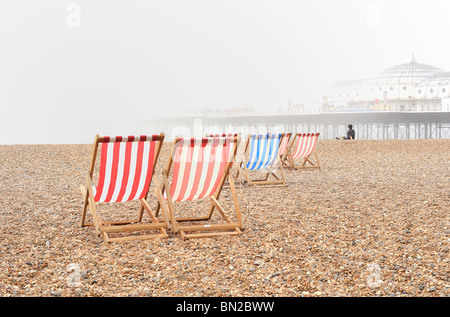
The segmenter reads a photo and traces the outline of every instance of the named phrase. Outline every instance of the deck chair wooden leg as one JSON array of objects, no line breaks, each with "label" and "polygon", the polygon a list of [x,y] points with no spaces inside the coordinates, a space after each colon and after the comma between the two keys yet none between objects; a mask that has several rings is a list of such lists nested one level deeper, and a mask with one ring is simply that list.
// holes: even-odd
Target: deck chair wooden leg
[{"label": "deck chair wooden leg", "polygon": [[[87,205],[90,210],[91,210],[93,218],[93,223],[95,227],[97,237],[98,236],[100,236],[100,231],[101,223],[98,216],[96,209],[96,205],[93,197],[90,193],[90,189],[92,188],[92,184],[90,174],[89,175],[88,173],[86,190],[84,192],[86,196],[85,199],[89,200],[88,201]],[[83,213],[82,217],[85,217],[86,214],[83,209]],[[87,225],[84,221],[83,219],[83,225]]]},{"label": "deck chair wooden leg", "polygon": [[225,212],[223,208],[214,196],[211,196],[211,201],[213,206],[214,204],[215,209],[220,213],[223,218],[227,223],[231,223],[230,219],[225,215]]},{"label": "deck chair wooden leg", "polygon": [[144,209],[145,209],[143,204],[141,199],[141,204],[139,208],[139,211],[138,215],[137,222],[141,222],[142,221]]},{"label": "deck chair wooden leg", "polygon": [[236,164],[237,171],[235,175],[234,176],[236,180],[239,176],[239,174],[243,174],[242,175],[244,178],[245,181],[245,173],[242,166],[243,166],[243,162],[240,162],[237,166]]},{"label": "deck chair wooden leg", "polygon": [[284,169],[283,164],[280,163],[281,174],[283,179],[284,179]]},{"label": "deck chair wooden leg", "polygon": [[303,159],[302,167],[305,167],[306,163],[309,162],[308,157],[310,156],[306,157]]},{"label": "deck chair wooden leg", "polygon": [[[284,170],[283,165],[280,158],[278,160],[280,163],[280,170],[281,178],[276,175],[275,172],[271,172],[271,174],[277,181],[281,181],[284,185],[285,183]],[[268,173],[266,180],[268,179],[269,175]],[[273,166],[276,161],[273,161],[275,162],[271,165]]]},{"label": "deck chair wooden leg", "polygon": [[291,168],[292,164],[291,159],[291,155],[289,149],[287,149],[285,154],[283,156],[281,160],[283,164],[284,167]]},{"label": "deck chair wooden leg", "polygon": [[240,168],[240,171],[243,177],[243,181],[247,183],[249,183],[248,172],[246,167],[245,164],[243,168]]},{"label": "deck chair wooden leg", "polygon": [[291,163],[291,157],[288,153],[288,156],[287,154],[285,159],[286,163],[286,167],[288,168],[291,168],[292,164]]},{"label": "deck chair wooden leg", "polygon": [[[160,209],[163,213],[165,211],[162,206],[164,202],[164,199],[162,199],[162,195],[164,192],[165,188],[163,182],[161,189],[159,183],[157,176],[156,178],[155,176],[155,193],[157,196],[157,204],[155,210],[155,216],[158,217]],[[161,196],[161,199],[159,199],[159,196]],[[166,214],[167,216],[167,213]]]},{"label": "deck chair wooden leg", "polygon": [[241,169],[241,165],[238,165],[236,171],[237,169],[235,176],[235,178],[238,178],[240,173],[242,174]]},{"label": "deck chair wooden leg", "polygon": [[[174,208],[171,195],[169,190],[166,189],[169,189],[170,188],[167,176],[163,172],[163,185],[166,190],[167,190],[166,197],[167,195],[167,203],[169,211],[169,218],[172,224],[173,229],[176,233],[178,231],[177,226],[177,221],[174,212]],[[161,190],[160,194],[162,200],[162,195],[163,193]],[[161,206],[163,202],[164,201],[161,201]]]},{"label": "deck chair wooden leg", "polygon": [[[141,199],[141,204],[143,208],[147,211],[147,213],[151,219],[152,222],[155,223],[159,223],[160,221],[156,218],[151,209],[151,208],[145,199]],[[167,216],[165,212],[163,212],[162,215],[163,220],[166,228],[168,228],[169,226]],[[162,234],[166,237],[167,237],[167,233],[165,229],[165,228],[161,227],[160,230],[161,234]]]},{"label": "deck chair wooden leg", "polygon": [[[161,213],[165,215],[164,218],[167,225],[167,228],[170,228],[169,223],[173,223],[171,219],[172,218],[169,212],[167,212],[163,197],[162,197],[161,193],[158,188],[155,188],[154,190],[157,197],[161,202],[159,204],[159,208],[160,206]],[[156,215],[156,212],[155,213]]]},{"label": "deck chair wooden leg", "polygon": [[[159,207],[163,215],[164,220],[166,223],[167,227],[169,227],[169,220],[173,225],[172,217],[170,213],[171,212],[167,212],[164,202],[163,196],[163,188],[160,188],[159,182],[156,177],[155,180],[155,188],[154,190],[158,200],[157,207],[158,208]],[[155,212],[155,217],[159,216],[158,215],[156,211]]]},{"label": "deck chair wooden leg", "polygon": [[276,180],[276,182],[282,186],[286,186],[286,179],[284,177],[284,169],[282,164],[280,162],[280,170],[281,178],[276,175],[275,173],[271,173],[272,175]]},{"label": "deck chair wooden leg", "polygon": [[160,210],[162,210],[162,207],[160,202],[158,199],[157,204],[157,205],[155,209],[155,216],[158,217],[159,215]]},{"label": "deck chair wooden leg", "polygon": [[286,185],[284,184],[286,184],[285,178],[284,169],[281,163],[280,166],[281,172],[281,176],[282,184]]},{"label": "deck chair wooden leg", "polygon": [[228,173],[224,174],[221,182],[214,195],[212,197],[211,195],[212,202],[211,206],[209,209],[208,216],[207,214],[207,219],[211,219],[214,208],[220,208],[222,212],[222,214],[226,219],[226,217],[223,212],[223,210],[218,201],[217,200],[219,197],[223,188],[223,185],[228,177],[230,180],[229,175],[233,175],[230,172],[230,170],[228,170]]},{"label": "deck chair wooden leg", "polygon": [[284,167],[289,167],[288,158],[287,154],[283,155],[280,159],[280,160]]},{"label": "deck chair wooden leg", "polygon": [[[147,201],[145,199],[141,199],[140,201],[143,208],[145,210],[149,216],[152,222],[156,223],[159,222],[159,221],[153,213],[151,208]],[[165,213],[163,213],[163,221],[165,222],[166,226],[168,226],[168,222]]]},{"label": "deck chair wooden leg", "polygon": [[97,236],[100,236],[100,228],[102,224],[101,223],[98,216],[96,209],[96,205],[90,199],[89,204],[89,208],[91,211],[93,215],[93,221]]},{"label": "deck chair wooden leg", "polygon": [[138,217],[137,222],[142,222],[142,216],[143,218],[144,209],[148,213],[152,220],[152,221],[156,221],[152,219],[155,218],[152,213],[150,208],[147,202],[148,195],[148,191],[144,198],[139,201],[141,201],[141,205],[140,205]]},{"label": "deck chair wooden leg", "polygon": [[83,196],[83,199],[84,201],[82,214],[80,222],[80,227],[90,226],[94,226],[95,225],[94,222],[90,223],[86,223],[85,221],[88,208],[90,211],[90,207],[89,205],[90,203],[88,198],[87,189],[85,186],[81,185],[80,186],[80,190]]},{"label": "deck chair wooden leg", "polygon": [[298,170],[305,169],[305,165],[307,161],[307,158],[303,158],[303,162],[301,158],[300,160],[299,158],[300,162],[295,163],[295,160],[294,163],[294,169]]},{"label": "deck chair wooden leg", "polygon": [[[92,188],[90,177],[90,174],[88,177],[88,182],[87,180],[88,185],[89,186],[85,187],[81,184],[80,189],[83,195],[84,201],[82,214],[80,222],[80,226],[82,227],[87,226],[94,226],[95,228],[96,236],[100,237],[101,233],[100,229],[101,227],[101,223],[98,216],[96,209],[95,201],[94,200],[89,193],[89,188]],[[93,223],[86,223],[85,220],[88,207],[91,212],[93,217]]]},{"label": "deck chair wooden leg", "polygon": [[234,179],[232,175],[228,175],[228,177],[230,185],[230,190],[232,194],[234,204],[236,212],[236,214],[238,222],[238,227],[242,229],[243,224],[242,217],[239,204],[237,195],[235,185]]},{"label": "deck chair wooden leg", "polygon": [[245,181],[248,183],[246,184],[252,185],[252,181],[250,177],[249,176],[249,170],[248,170],[246,165],[244,163],[244,167],[245,175],[244,173],[245,179]]},{"label": "deck chair wooden leg", "polygon": [[288,157],[289,163],[289,167],[291,170],[295,168],[295,164],[293,158],[291,154],[289,154]]},{"label": "deck chair wooden leg", "polygon": [[82,185],[80,185],[80,189],[83,196],[83,207],[82,214],[80,222],[80,227],[84,227],[85,225],[85,221],[88,205],[88,200],[87,189]]},{"label": "deck chair wooden leg", "polygon": [[318,158],[318,156],[316,152],[314,150],[314,153],[316,161],[317,168],[320,169],[321,168],[320,165]]}]

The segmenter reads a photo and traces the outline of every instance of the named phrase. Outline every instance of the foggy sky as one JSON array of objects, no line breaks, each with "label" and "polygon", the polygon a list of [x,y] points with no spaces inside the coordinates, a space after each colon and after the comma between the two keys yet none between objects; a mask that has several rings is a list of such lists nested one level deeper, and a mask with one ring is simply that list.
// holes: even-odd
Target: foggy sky
[{"label": "foggy sky", "polygon": [[[316,90],[337,81],[370,77],[389,67],[409,62],[413,53],[418,62],[450,70],[448,33],[450,29],[450,1],[408,0],[371,1],[361,0],[268,1],[260,0],[177,0],[140,1],[82,0],[74,1],[52,0],[5,0],[0,3],[0,144],[25,143],[64,143],[79,142],[78,134],[85,133],[94,136],[95,124],[182,114],[192,108],[208,107],[215,108],[239,107],[245,104],[262,109],[273,107],[273,97],[299,90]],[[64,135],[63,139],[54,137],[55,134]]]}]

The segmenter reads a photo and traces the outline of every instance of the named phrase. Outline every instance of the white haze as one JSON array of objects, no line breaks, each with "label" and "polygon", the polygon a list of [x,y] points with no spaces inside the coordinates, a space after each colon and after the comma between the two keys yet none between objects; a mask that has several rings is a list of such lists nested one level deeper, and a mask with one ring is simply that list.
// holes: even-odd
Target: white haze
[{"label": "white haze", "polygon": [[[358,0],[273,1],[255,0],[177,0],[142,1],[82,0],[74,1],[52,0],[5,0],[0,3],[0,144],[31,143],[91,143],[95,133],[156,133],[160,131],[133,129],[133,121],[162,116],[182,115],[195,108],[223,109],[248,105],[262,111],[272,110],[278,96],[301,92],[316,92],[336,81],[356,79],[372,76],[388,67],[409,62],[413,53],[419,62],[450,70],[448,31],[450,30],[449,1],[407,0],[374,1]],[[69,20],[78,12],[77,20]]]}]

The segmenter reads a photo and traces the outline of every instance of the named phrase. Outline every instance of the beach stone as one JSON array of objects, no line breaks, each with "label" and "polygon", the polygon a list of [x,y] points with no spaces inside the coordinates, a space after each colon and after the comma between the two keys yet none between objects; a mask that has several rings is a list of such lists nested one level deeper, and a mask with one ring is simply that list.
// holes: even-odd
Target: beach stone
[{"label": "beach stone", "polygon": [[[29,145],[0,145],[0,236],[0,295],[5,297],[18,296],[183,296],[236,296],[255,297],[278,296],[329,296],[333,297],[362,296],[415,296],[450,297],[449,257],[450,207],[448,160],[450,156],[450,140],[357,140],[353,142],[319,139],[317,150],[322,170],[305,171],[284,169],[287,187],[250,187],[240,178],[235,183],[245,229],[241,235],[198,239],[184,241],[169,228],[169,239],[149,240],[107,244],[95,235],[93,226],[79,227],[83,201],[79,186],[85,185],[93,144]],[[99,217],[104,221],[118,221],[135,219],[140,208],[137,201],[119,204],[98,204]],[[193,203],[185,202],[177,205],[177,212],[186,216],[199,214],[208,207],[208,200]],[[167,141],[162,148],[155,175],[165,168],[172,144]],[[229,188],[224,188],[219,200],[226,211],[233,210],[234,205]],[[148,202],[152,208],[157,205],[152,182]],[[94,183],[98,175],[98,161],[94,171]],[[88,211],[86,221],[92,222],[92,214]],[[144,213],[144,221],[150,218]]]}]

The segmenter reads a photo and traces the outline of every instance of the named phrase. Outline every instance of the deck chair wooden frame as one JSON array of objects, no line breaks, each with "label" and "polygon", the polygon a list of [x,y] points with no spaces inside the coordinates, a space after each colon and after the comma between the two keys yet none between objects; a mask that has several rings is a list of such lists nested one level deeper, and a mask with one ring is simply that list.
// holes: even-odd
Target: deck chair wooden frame
[{"label": "deck chair wooden frame", "polygon": [[[101,236],[105,242],[113,242],[164,238],[168,236],[166,230],[168,226],[167,214],[162,213],[162,220],[158,219],[152,211],[147,201],[149,189],[164,139],[164,132],[159,135],[147,136],[109,137],[102,137],[96,135],[93,148],[90,167],[87,177],[86,186],[80,185],[84,200],[83,209],[80,223],[80,227],[94,226],[96,235]],[[125,203],[134,200],[140,200],[140,205],[137,220],[104,222],[100,220],[97,209],[100,203],[114,203],[118,202]],[[99,144],[102,144],[100,163],[99,179],[104,175],[103,180],[109,179],[109,184],[104,184],[101,189],[93,186],[93,177]],[[109,233],[126,233],[151,231],[151,234],[129,235],[118,237],[110,237]],[[93,222],[88,224],[85,220],[88,208],[92,214]],[[151,222],[147,223],[142,222],[144,209],[150,218]],[[133,188],[130,193],[129,189],[131,185],[126,182],[133,177],[133,186],[138,183],[137,190]],[[136,160],[135,170],[131,167]],[[122,171],[128,167],[128,173]],[[121,199],[115,200],[113,196]],[[109,174],[110,169],[114,174]],[[148,157],[144,154],[148,151]],[[121,182],[118,175],[122,177]],[[114,189],[114,195],[111,194]]]},{"label": "deck chair wooden frame", "polygon": [[[282,164],[278,153],[281,143],[281,141],[284,137],[285,133],[274,134],[269,133],[265,134],[254,135],[248,135],[245,145],[244,150],[244,160],[238,165],[239,169],[236,177],[238,177],[240,172],[243,176],[245,181],[249,185],[254,186],[263,185],[267,185],[286,186],[285,175],[284,176],[283,164]],[[268,164],[264,163],[264,167],[258,169],[251,169],[247,166],[250,161],[250,157],[251,153],[250,146],[252,146],[252,140],[261,140],[265,138],[278,138],[278,143],[273,154],[273,160]],[[261,172],[263,168],[267,169],[267,173],[260,179],[255,179],[252,174],[256,172]],[[257,158],[256,162],[260,162],[260,158]],[[274,165],[279,162],[279,167]],[[277,170],[279,170],[279,175],[276,174]],[[276,170],[272,170],[275,168]]]},{"label": "deck chair wooden frame", "polygon": [[[157,215],[160,209],[167,213],[174,232],[179,234],[183,240],[195,238],[201,238],[228,235],[238,235],[242,233],[243,227],[243,223],[233,176],[230,172],[230,169],[237,150],[237,146],[240,137],[236,137],[224,138],[208,138],[188,139],[184,140],[177,137],[174,141],[171,154],[165,170],[161,173],[162,183],[155,178],[156,185],[155,192],[158,199],[158,204],[156,208]],[[180,200],[180,197],[175,186],[175,195],[172,195],[172,186],[176,182],[184,181],[175,176],[175,165],[174,160],[179,159],[177,151],[182,151],[183,142],[191,142],[194,146],[198,146],[199,142],[210,144],[219,140],[221,142],[226,139],[229,143],[231,156],[226,163],[221,176],[217,175],[216,180],[218,184],[215,190],[208,195],[198,196],[199,191],[203,191],[205,187],[206,182],[214,182],[207,177],[203,185],[196,179],[189,178],[192,171],[189,167],[184,170],[189,172],[184,180],[191,180],[197,188],[189,190],[185,189],[185,196],[189,195],[191,199]],[[175,212],[176,202],[210,198],[211,201],[206,215],[197,217],[177,217]],[[235,214],[237,221],[232,221],[227,215],[227,213],[219,202],[219,197],[222,191],[225,180],[228,180],[236,214]],[[212,220],[214,210],[218,212],[220,219],[212,222]],[[203,175],[203,167],[201,168],[197,164],[197,170]],[[172,182],[169,182],[169,177],[172,169]],[[182,163],[182,161],[178,166],[180,171]],[[204,177],[196,175],[193,177]],[[192,195],[199,197],[192,198]],[[214,161],[208,163],[214,163]]]},{"label": "deck chair wooden frame", "polygon": [[320,164],[316,150],[316,146],[320,133],[296,133],[294,137],[288,147],[287,150],[285,161],[289,166],[289,168],[299,170],[312,170],[321,168]]}]

